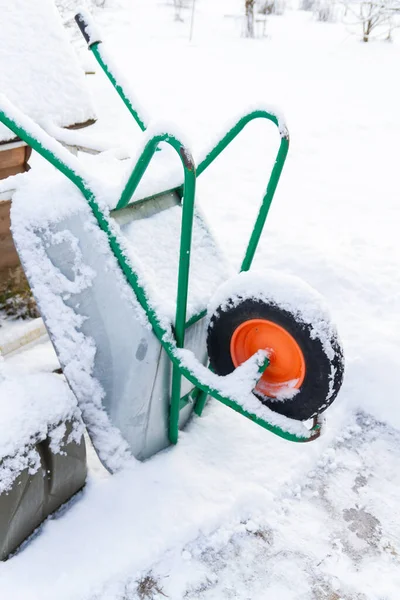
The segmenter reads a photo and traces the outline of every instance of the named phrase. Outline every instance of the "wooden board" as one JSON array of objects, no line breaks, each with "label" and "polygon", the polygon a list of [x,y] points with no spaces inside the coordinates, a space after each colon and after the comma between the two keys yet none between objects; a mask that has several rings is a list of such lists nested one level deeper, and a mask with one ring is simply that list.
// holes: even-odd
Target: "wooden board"
[{"label": "wooden board", "polygon": [[0,273],[11,268],[19,266],[20,262],[17,252],[15,248],[10,229],[10,213],[11,201],[0,202]]},{"label": "wooden board", "polygon": [[[11,223],[10,218],[11,200],[6,200],[0,201],[0,309],[10,296],[15,296],[25,298],[27,302],[34,305],[29,287],[14,244],[10,228]],[[7,144],[7,148],[3,150],[0,144],[0,179],[4,179],[10,176],[27,171],[29,168],[28,162],[31,152],[31,148],[20,142],[14,145]]]},{"label": "wooden board", "polygon": [[31,153],[31,149],[27,146],[21,146],[7,149],[2,151],[0,144],[0,179],[4,179],[10,176],[18,174],[27,171],[29,168],[27,162]]},{"label": "wooden board", "polygon": [[[15,248],[10,229],[10,215],[11,201],[8,200],[0,202],[0,280],[4,280],[7,274],[8,278],[10,269],[20,267],[19,257]],[[4,179],[9,176],[24,172],[29,169],[28,160],[31,153],[31,148],[25,145],[17,145],[11,148],[8,143],[7,149],[3,150],[0,144],[0,179]]]}]

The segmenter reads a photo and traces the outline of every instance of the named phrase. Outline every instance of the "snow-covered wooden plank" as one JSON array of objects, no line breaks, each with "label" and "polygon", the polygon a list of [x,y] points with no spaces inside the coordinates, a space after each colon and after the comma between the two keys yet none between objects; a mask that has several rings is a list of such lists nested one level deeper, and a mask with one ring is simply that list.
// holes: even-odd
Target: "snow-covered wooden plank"
[{"label": "snow-covered wooden plank", "polygon": [[31,321],[19,322],[10,322],[5,328],[4,324],[0,331],[0,354],[4,357],[39,339],[47,334],[43,321],[40,317]]},{"label": "snow-covered wooden plank", "polygon": [[[59,14],[52,0],[0,0],[0,54],[1,58],[0,81],[0,89],[12,102],[38,122],[49,121],[63,127],[84,123],[95,118],[92,102],[86,86],[84,73],[73,50],[70,45]],[[15,135],[1,124],[0,129],[0,142],[15,139]]]}]

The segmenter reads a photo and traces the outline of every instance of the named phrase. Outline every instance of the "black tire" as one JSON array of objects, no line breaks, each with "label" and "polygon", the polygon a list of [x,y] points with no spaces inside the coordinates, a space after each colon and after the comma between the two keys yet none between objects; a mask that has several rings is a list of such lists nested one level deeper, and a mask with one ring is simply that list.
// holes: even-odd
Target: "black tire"
[{"label": "black tire", "polygon": [[235,368],[231,358],[230,347],[231,337],[238,326],[245,321],[252,319],[266,319],[279,325],[292,335],[302,350],[306,366],[306,371],[304,380],[297,394],[293,398],[275,400],[256,391],[253,392],[262,402],[272,410],[287,417],[299,420],[307,420],[323,412],[335,399],[340,389],[343,380],[344,370],[344,361],[342,348],[337,334],[333,333],[330,343],[334,356],[328,357],[321,340],[316,336],[311,324],[303,322],[294,314],[282,309],[278,305],[253,298],[241,299],[238,304],[230,302],[224,303],[224,311],[220,306],[212,315],[209,324],[207,342],[210,365],[215,372],[220,375],[226,375],[232,372]]}]

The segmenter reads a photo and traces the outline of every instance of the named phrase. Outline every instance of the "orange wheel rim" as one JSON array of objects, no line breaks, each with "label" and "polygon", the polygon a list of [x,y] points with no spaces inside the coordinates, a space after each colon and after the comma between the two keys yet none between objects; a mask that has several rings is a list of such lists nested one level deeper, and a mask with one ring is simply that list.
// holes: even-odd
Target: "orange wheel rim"
[{"label": "orange wheel rim", "polygon": [[270,363],[257,385],[255,389],[266,396],[275,397],[281,392],[290,388],[299,389],[304,380],[306,371],[304,355],[296,340],[282,327],[271,321],[260,319],[252,319],[242,323],[234,332],[231,339],[230,348],[231,358],[236,368],[261,349],[268,350]]}]

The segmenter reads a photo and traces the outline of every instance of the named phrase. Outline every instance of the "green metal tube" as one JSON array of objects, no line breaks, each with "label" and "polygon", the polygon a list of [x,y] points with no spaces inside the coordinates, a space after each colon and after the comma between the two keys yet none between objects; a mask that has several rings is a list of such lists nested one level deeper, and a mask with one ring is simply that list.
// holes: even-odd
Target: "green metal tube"
[{"label": "green metal tube", "polygon": [[197,176],[200,176],[206,169],[239,134],[249,122],[258,118],[262,118],[272,121],[280,130],[281,138],[289,139],[289,135],[286,127],[281,127],[279,122],[277,116],[264,110],[255,110],[240,118],[238,122],[228,131],[197,167]]},{"label": "green metal tube", "polygon": [[247,271],[250,269],[263,229],[280,177],[287,156],[289,145],[289,140],[285,138],[282,138],[276,161],[274,165],[264,198],[261,205],[241,266],[241,271]]},{"label": "green metal tube", "polygon": [[166,133],[156,135],[147,142],[128,180],[117,204],[115,210],[121,209],[127,206],[138,186],[154,154],[157,150],[161,142],[165,142],[172,146],[179,155],[183,165],[185,178],[183,188],[184,192],[188,192],[188,187],[195,187],[196,174],[194,161],[191,154],[175,136]]},{"label": "green metal tube", "polygon": [[181,372],[178,366],[174,364],[172,371],[172,376],[171,395],[169,411],[169,429],[168,434],[170,443],[175,444],[178,442],[179,432],[180,398],[181,400],[181,378],[182,380]]},{"label": "green metal tube", "polygon": [[168,135],[159,135],[149,140],[145,146],[127,182],[119,200],[114,210],[119,210],[125,208],[129,203],[143,176],[155,152],[158,145],[161,141],[168,141],[171,145],[175,142]]},{"label": "green metal tube", "polygon": [[[54,166],[70,180],[74,183],[86,198],[89,199],[89,197],[94,196],[86,184],[82,176],[81,176],[57,156],[48,148],[44,147],[41,142],[2,110],[0,110],[0,121],[21,139],[27,143],[30,147],[36,151]],[[63,151],[65,151],[61,144],[52,138],[42,130],[43,135],[46,137],[51,144],[55,144]]]},{"label": "green metal tube", "polygon": [[[131,199],[160,143],[165,142],[169,143],[179,154],[184,168],[184,189],[182,203],[182,216],[179,263],[175,323],[175,336],[177,348],[183,348],[185,339],[188,288],[193,221],[196,183],[196,173],[193,158],[186,148],[173,136],[168,134],[161,134],[149,140],[137,162],[117,205],[116,210],[126,207]],[[177,443],[178,438],[180,403],[181,381],[181,373],[178,366],[174,364],[173,368],[171,394],[169,428],[169,438],[172,443]]]},{"label": "green metal tube", "polygon": [[[182,216],[179,263],[175,326],[175,334],[176,344],[178,348],[183,348],[185,339],[189,273],[190,269],[191,247],[193,223],[196,179],[194,163],[188,168],[188,155],[184,152],[183,164],[184,162],[185,175],[184,192],[182,202]],[[178,437],[180,404],[181,386],[181,372],[178,366],[174,364],[173,373],[170,410],[169,437],[171,443],[177,443]]]},{"label": "green metal tube", "polygon": [[100,42],[95,42],[89,46],[98,63],[104,72],[133,117],[142,131],[146,131],[146,125],[138,110],[134,107],[130,99],[121,84],[117,80],[116,75],[110,67],[109,63],[106,58],[102,47],[104,43]]},{"label": "green metal tube", "polygon": [[183,199],[182,224],[181,231],[179,265],[178,284],[177,309],[175,323],[175,335],[178,347],[183,347],[184,343],[187,307],[188,289],[189,274],[191,254],[191,246],[193,223],[196,177],[191,178],[185,177],[185,189]]},{"label": "green metal tube", "polygon": [[195,415],[196,413],[199,417],[202,415],[208,396],[208,395],[207,391],[201,390],[201,391],[198,396],[197,399],[194,409]]},{"label": "green metal tube", "polygon": [[117,204],[115,211],[126,207],[132,197],[160,143],[165,142],[169,144],[176,150],[180,157],[184,168],[184,190],[182,204],[182,218],[180,248],[176,314],[175,325],[175,335],[178,347],[183,347],[184,343],[187,303],[189,273],[195,196],[196,182],[196,173],[193,158],[187,149],[173,136],[169,134],[160,134],[149,140],[137,162]]},{"label": "green metal tube", "polygon": [[230,129],[209,153],[206,157],[199,165],[197,169],[197,176],[201,175],[207,168],[237,136],[250,121],[260,118],[266,119],[274,123],[280,129],[281,142],[267,188],[247,247],[241,267],[241,271],[247,271],[251,266],[268,213],[282,172],[287,155],[289,146],[289,135],[287,129],[280,124],[277,116],[264,110],[255,110],[244,116]]},{"label": "green metal tube", "polygon": [[189,319],[188,320],[185,325],[186,329],[190,327],[195,323],[205,317],[207,313],[207,309],[205,309],[201,311],[201,312],[194,315]]}]

